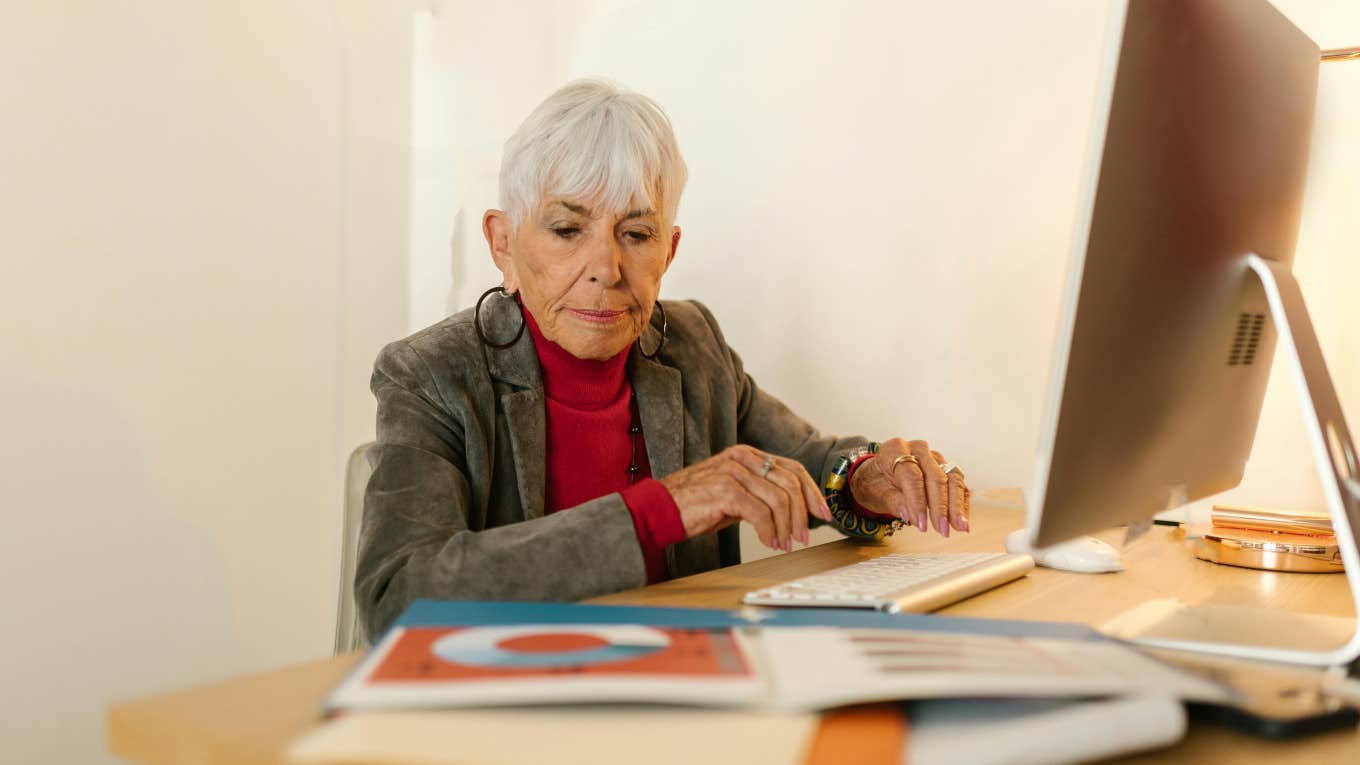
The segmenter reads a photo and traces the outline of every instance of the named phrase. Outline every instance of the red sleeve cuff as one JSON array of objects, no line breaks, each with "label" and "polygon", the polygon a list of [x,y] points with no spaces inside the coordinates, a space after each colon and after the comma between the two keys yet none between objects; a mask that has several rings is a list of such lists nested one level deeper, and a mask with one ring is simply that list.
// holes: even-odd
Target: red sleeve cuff
[{"label": "red sleeve cuff", "polygon": [[848,501],[847,506],[858,516],[882,523],[887,523],[897,520],[896,516],[877,513],[862,506],[855,500],[850,490],[851,479],[860,465],[868,460],[873,459],[875,455],[871,453],[859,457],[850,467],[847,473],[844,496]]},{"label": "red sleeve cuff", "polygon": [[669,492],[660,481],[653,479],[644,479],[622,491],[621,495],[632,516],[638,540],[647,570],[648,584],[666,579],[668,574],[664,550],[670,545],[685,540],[686,536],[678,507]]}]

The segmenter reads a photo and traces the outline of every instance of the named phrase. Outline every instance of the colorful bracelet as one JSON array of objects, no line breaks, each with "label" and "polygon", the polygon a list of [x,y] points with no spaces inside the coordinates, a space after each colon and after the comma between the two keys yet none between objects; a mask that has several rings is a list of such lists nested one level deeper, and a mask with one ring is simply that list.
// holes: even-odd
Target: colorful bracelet
[{"label": "colorful bracelet", "polygon": [[906,524],[901,519],[885,523],[860,516],[854,512],[850,498],[846,494],[850,470],[857,460],[865,455],[878,453],[880,443],[871,442],[866,446],[857,448],[838,458],[823,487],[824,496],[835,524],[840,530],[850,536],[867,540],[882,540]]}]

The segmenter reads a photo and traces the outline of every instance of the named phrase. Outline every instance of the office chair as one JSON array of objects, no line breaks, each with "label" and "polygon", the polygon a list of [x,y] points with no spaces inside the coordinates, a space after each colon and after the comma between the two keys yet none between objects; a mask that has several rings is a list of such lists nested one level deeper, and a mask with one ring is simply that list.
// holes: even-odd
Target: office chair
[{"label": "office chair", "polygon": [[363,509],[365,489],[372,471],[368,459],[368,451],[374,444],[370,442],[358,446],[351,454],[347,462],[345,478],[339,583],[339,598],[337,608],[335,640],[335,654],[353,651],[367,646],[359,627],[353,589],[358,541]]}]

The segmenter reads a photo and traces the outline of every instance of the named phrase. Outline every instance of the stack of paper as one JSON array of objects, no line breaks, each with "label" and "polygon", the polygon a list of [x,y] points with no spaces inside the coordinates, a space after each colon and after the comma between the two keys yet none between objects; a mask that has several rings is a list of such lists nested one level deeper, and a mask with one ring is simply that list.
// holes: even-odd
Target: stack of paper
[{"label": "stack of paper", "polygon": [[402,619],[325,702],[330,711],[417,709],[525,704],[648,703],[773,710],[811,710],[876,701],[956,697],[1087,697],[1156,693],[1200,701],[1222,701],[1230,697],[1223,687],[1155,660],[1123,644],[1085,631],[1078,637],[1039,623],[1003,623],[921,616],[818,614],[839,623],[829,626],[772,617],[753,623],[743,615],[720,611],[555,604],[425,603]]},{"label": "stack of paper", "polygon": [[[297,762],[523,765],[530,763],[691,763],[740,761],[749,765],[822,765],[844,755],[851,742],[862,765],[901,762],[1073,762],[1172,743],[1184,733],[1185,719],[1179,700],[1226,701],[1231,691],[1077,625],[835,611],[735,611],[514,603],[421,602],[414,605],[324,703],[340,716],[297,742],[292,754]],[[916,700],[904,719],[902,705],[846,706],[886,700]],[[823,717],[811,712],[838,707]]]}]

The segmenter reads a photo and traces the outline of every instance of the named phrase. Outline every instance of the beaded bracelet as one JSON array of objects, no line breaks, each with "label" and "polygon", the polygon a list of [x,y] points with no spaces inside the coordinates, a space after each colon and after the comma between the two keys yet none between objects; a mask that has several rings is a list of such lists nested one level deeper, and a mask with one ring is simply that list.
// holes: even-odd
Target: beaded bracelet
[{"label": "beaded bracelet", "polygon": [[859,447],[838,458],[823,487],[824,496],[836,526],[847,535],[866,540],[882,540],[906,524],[898,518],[886,523],[863,517],[855,513],[846,494],[850,469],[862,456],[879,452],[879,442],[870,442],[867,446]]}]

